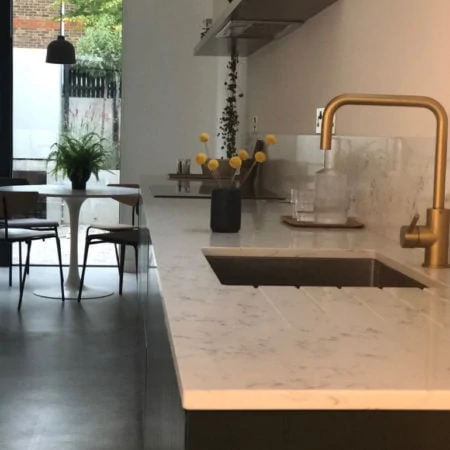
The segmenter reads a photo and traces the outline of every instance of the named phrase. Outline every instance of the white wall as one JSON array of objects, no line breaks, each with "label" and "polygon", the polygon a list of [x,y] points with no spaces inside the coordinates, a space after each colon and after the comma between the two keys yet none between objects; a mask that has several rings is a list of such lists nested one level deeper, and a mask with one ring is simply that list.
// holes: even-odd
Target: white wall
[{"label": "white wall", "polygon": [[226,0],[213,0],[213,13],[212,17],[215,18],[220,15],[223,10],[228,6],[228,1]]},{"label": "white wall", "polygon": [[[259,115],[260,130],[277,133],[280,139],[278,145],[270,150],[270,160],[264,167],[265,182],[269,188],[286,192],[312,179],[322,160],[318,136],[308,136],[315,132],[315,108],[326,104],[333,96],[346,92],[427,95],[437,98],[450,112],[450,28],[447,21],[450,16],[450,2],[445,0],[339,0],[336,3],[309,21],[293,34],[266,47],[250,57],[248,61],[248,116]],[[349,177],[353,213],[371,227],[396,240],[398,236],[398,227],[409,222],[413,213],[418,212],[423,216],[426,208],[431,206],[434,154],[435,119],[429,111],[409,110],[397,108],[347,107],[339,111],[337,117],[337,134],[341,136],[342,148],[338,154],[339,166]],[[450,202],[450,184],[446,194]]]},{"label": "white wall", "polygon": [[[331,97],[344,92],[362,92],[429,95],[438,99],[450,111],[450,29],[449,25],[450,5],[449,0],[338,0],[336,3],[309,21],[293,34],[268,46],[249,58],[249,97],[248,114],[258,114],[261,129],[287,134],[314,134],[314,116],[316,107],[325,105]],[[434,119],[429,112],[394,109],[359,107],[347,107],[337,114],[337,134],[376,136],[432,136],[435,129]]]},{"label": "white wall", "polygon": [[33,49],[13,48],[13,55],[13,146],[14,158],[47,158],[50,147],[57,140],[60,132],[62,102],[61,97],[61,66],[45,63],[46,49]]},{"label": "white wall", "polygon": [[215,148],[215,136],[217,128],[217,62],[215,58],[193,56],[193,49],[200,37],[203,19],[212,15],[212,0],[143,0],[138,2],[124,2],[124,29],[122,131],[121,137],[122,181],[137,182],[142,174],[166,174],[175,170],[177,157],[193,157],[201,148],[198,137],[201,132],[209,132],[213,138],[211,148]]}]

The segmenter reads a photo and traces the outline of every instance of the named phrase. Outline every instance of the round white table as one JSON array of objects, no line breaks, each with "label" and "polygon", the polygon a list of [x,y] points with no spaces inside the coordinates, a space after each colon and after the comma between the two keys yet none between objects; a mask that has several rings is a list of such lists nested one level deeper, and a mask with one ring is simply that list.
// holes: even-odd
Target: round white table
[{"label": "round white table", "polygon": [[[88,188],[85,190],[72,190],[70,186],[64,185],[21,185],[19,186],[12,186],[0,187],[0,192],[4,191],[13,192],[37,192],[44,197],[56,197],[63,198],[68,207],[70,224],[70,257],[69,270],[65,282],[65,299],[70,300],[77,299],[79,290],[80,280],[78,265],[78,238],[79,216],[80,210],[84,201],[89,198],[105,198],[135,195],[139,195],[139,190],[134,188],[110,186],[105,186],[93,188]],[[82,298],[87,299],[106,297],[113,294],[113,291],[84,286]],[[40,289],[34,292],[34,294],[42,297],[61,299],[61,293],[60,288],[54,288]]]}]

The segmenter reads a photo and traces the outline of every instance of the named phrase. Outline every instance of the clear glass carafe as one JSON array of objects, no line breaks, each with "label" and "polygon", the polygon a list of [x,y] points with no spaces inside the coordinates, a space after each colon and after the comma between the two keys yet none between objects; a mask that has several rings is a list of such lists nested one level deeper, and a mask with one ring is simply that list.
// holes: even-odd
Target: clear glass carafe
[{"label": "clear glass carafe", "polygon": [[335,150],[324,150],[324,168],[317,172],[315,176],[315,198],[314,202],[315,222],[325,224],[345,224],[347,221],[348,199],[347,184],[347,176],[335,168],[334,158],[335,156]]}]

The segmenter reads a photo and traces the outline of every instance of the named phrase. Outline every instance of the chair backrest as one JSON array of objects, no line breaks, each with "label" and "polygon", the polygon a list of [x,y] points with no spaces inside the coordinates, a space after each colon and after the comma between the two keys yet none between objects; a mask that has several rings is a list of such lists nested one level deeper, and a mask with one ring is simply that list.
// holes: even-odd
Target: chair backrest
[{"label": "chair backrest", "polygon": [[[141,195],[139,194],[131,194],[133,195],[125,196],[112,196],[113,199],[119,202],[129,206],[136,207],[142,203]],[[138,189],[141,187],[137,184],[128,184],[122,183],[124,184],[108,184],[108,186],[117,187],[121,187]]]},{"label": "chair backrest", "polygon": [[[127,195],[123,196],[112,196],[113,199],[125,205],[132,207],[132,224],[134,227],[136,220],[137,216],[139,216],[139,208],[142,203],[142,197],[139,192],[138,194]],[[140,189],[139,184],[125,183],[120,183],[118,184],[108,184],[108,186],[119,187],[125,187],[129,188]]]},{"label": "chair backrest", "polygon": [[24,178],[20,178],[0,177],[0,185],[1,187],[10,186],[25,185],[29,185],[29,181],[28,180]]},{"label": "chair backrest", "polygon": [[39,197],[39,192],[0,192],[0,219],[6,220],[14,217],[26,215],[31,209],[35,208]]}]

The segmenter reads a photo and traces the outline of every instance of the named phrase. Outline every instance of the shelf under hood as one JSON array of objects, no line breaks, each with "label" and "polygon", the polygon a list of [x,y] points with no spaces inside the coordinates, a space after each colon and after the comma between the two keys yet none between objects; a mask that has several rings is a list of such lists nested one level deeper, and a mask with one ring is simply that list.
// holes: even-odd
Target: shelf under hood
[{"label": "shelf under hood", "polygon": [[338,0],[234,0],[213,23],[209,30],[194,49],[194,54],[200,56],[226,56],[230,54],[233,41],[237,47],[238,54],[243,57],[248,56],[272,41],[288,34],[300,26],[310,18]]}]

